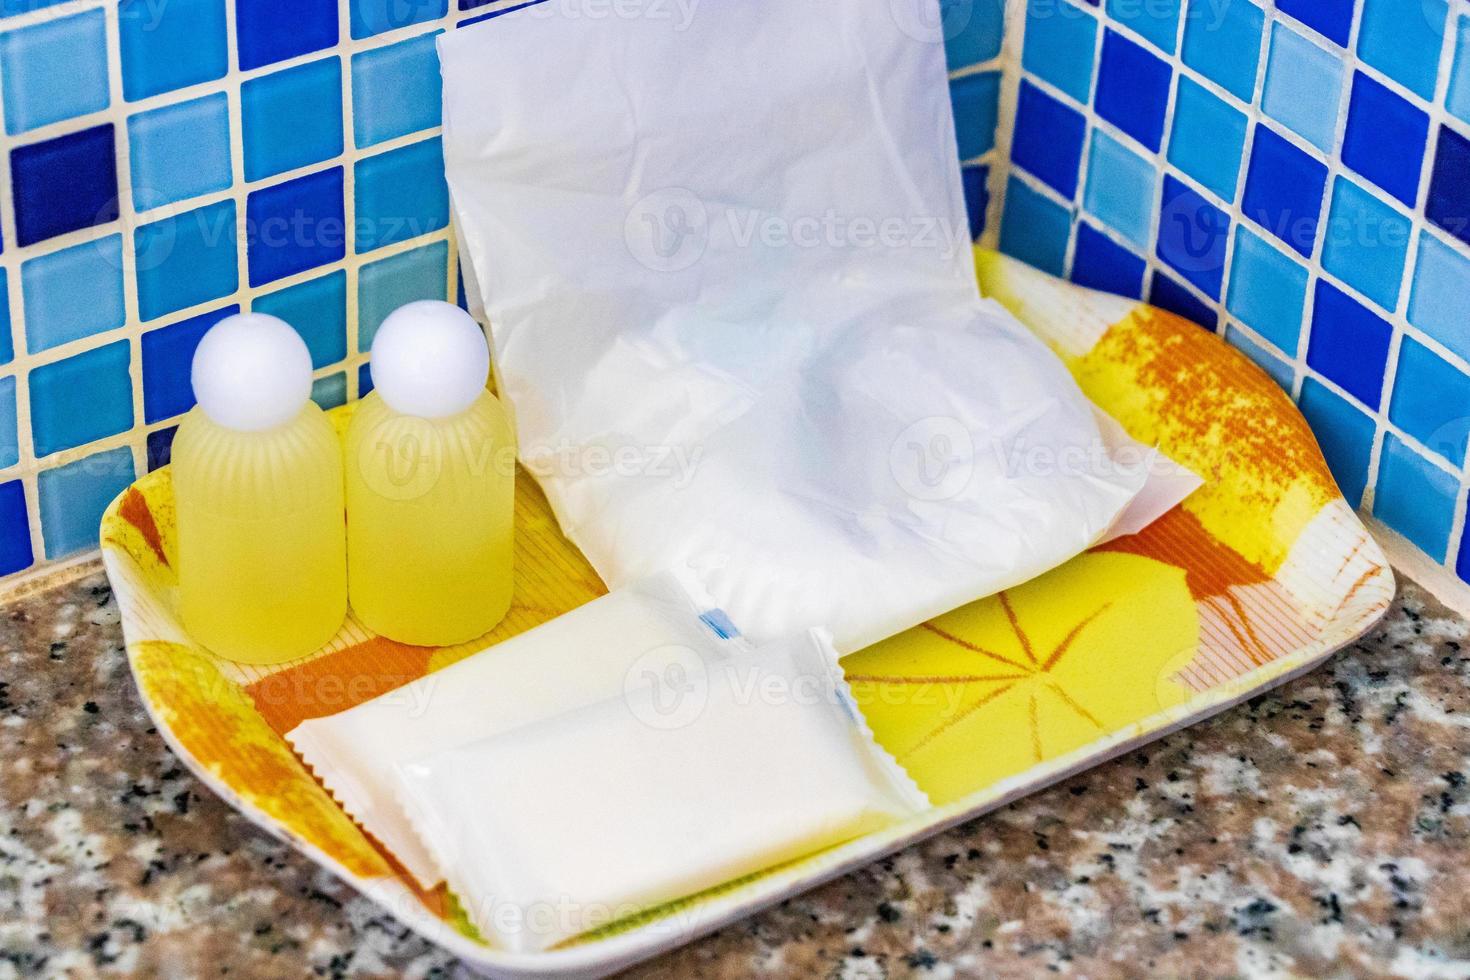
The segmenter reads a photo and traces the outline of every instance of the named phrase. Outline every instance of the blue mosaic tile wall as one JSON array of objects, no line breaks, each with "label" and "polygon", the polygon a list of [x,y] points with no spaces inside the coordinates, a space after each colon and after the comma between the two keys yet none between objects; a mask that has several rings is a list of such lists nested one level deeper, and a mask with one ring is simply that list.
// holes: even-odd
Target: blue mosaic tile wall
[{"label": "blue mosaic tile wall", "polygon": [[1464,533],[1467,492],[1466,446],[1470,428],[1470,1],[1450,0],[1032,0],[1013,16],[1020,63],[1007,73],[1002,112],[1014,118],[1001,134],[1013,166],[997,182],[1004,216],[994,237],[1004,251],[1080,284],[1150,300],[1218,332],[1258,362],[1299,402],[1349,500],[1393,528],[1433,559],[1470,581],[1470,536]]},{"label": "blue mosaic tile wall", "polygon": [[187,373],[194,348],[208,326],[229,313],[252,308],[282,316],[303,333],[317,369],[313,397],[330,407],[369,389],[364,353],[385,314],[404,301],[453,297],[457,276],[437,129],[441,112],[435,34],[496,9],[450,9],[443,0],[5,0],[0,3],[0,508],[0,576],[13,576],[95,547],[100,510],[133,477],[167,462],[174,427],[193,402]]}]

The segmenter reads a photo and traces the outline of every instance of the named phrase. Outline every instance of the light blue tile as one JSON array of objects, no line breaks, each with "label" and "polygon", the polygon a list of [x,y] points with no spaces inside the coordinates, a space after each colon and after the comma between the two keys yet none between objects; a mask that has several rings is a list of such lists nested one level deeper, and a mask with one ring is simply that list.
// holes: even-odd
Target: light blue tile
[{"label": "light blue tile", "polygon": [[13,135],[58,121],[105,109],[110,102],[107,66],[105,19],[102,11],[96,10],[0,35],[0,81],[3,85],[6,132]]},{"label": "light blue tile", "polygon": [[1073,215],[1071,211],[1034,190],[1016,177],[1011,177],[1008,182],[1000,239],[1000,251],[1056,276],[1064,275]]},{"label": "light blue tile", "polygon": [[16,380],[13,376],[0,377],[0,469],[17,465],[19,459],[18,430],[16,402]]},{"label": "light blue tile", "polygon": [[1096,49],[1097,21],[1095,17],[1067,0],[1056,0],[1056,3],[1028,4],[1023,53],[1023,69],[1046,81],[1081,103],[1088,103],[1091,92]]},{"label": "light blue tile", "polygon": [[1326,461],[1346,501],[1354,508],[1358,508],[1366,487],[1376,426],[1374,420],[1355,405],[1332,391],[1314,377],[1308,376],[1303,382],[1298,404],[1303,415],[1313,430]]},{"label": "light blue tile", "polygon": [[1408,218],[1347,178],[1339,177],[1336,182],[1329,214],[1329,222],[1324,238],[1322,263],[1326,270],[1349,284],[1390,313],[1396,308],[1412,229]]},{"label": "light blue tile", "polygon": [[1132,151],[1100,129],[1095,129],[1092,135],[1084,200],[1084,208],[1140,249],[1147,249],[1157,195],[1158,173],[1150,162]]},{"label": "light blue tile", "polygon": [[1237,327],[1233,324],[1226,326],[1226,341],[1245,354],[1274,380],[1285,391],[1290,392],[1294,381],[1295,373],[1294,367],[1253,339]]},{"label": "light blue tile", "polygon": [[1297,355],[1308,280],[1308,268],[1245,227],[1237,228],[1227,307],[1231,313],[1292,358]]},{"label": "light blue tile", "polygon": [[[12,336],[12,322],[9,310],[8,277],[8,271],[0,268],[0,366],[10,363],[14,357],[14,342]],[[15,324],[17,330],[20,324]]]},{"label": "light blue tile", "polygon": [[363,266],[359,274],[359,351],[369,352],[377,329],[389,314],[406,303],[424,299],[446,300],[448,292],[448,243],[438,242]]},{"label": "light blue tile", "polygon": [[13,17],[54,6],[69,0],[0,0],[0,18]]},{"label": "light blue tile", "polygon": [[1409,321],[1462,358],[1470,361],[1470,260],[1426,230],[1421,234],[1408,313]]},{"label": "light blue tile", "polygon": [[360,148],[414,132],[439,126],[442,114],[441,103],[442,82],[435,43],[440,30],[425,35],[353,55],[351,65],[354,142]]},{"label": "light blue tile", "polygon": [[121,235],[112,235],[96,241],[84,243],[26,261],[21,270],[28,349],[33,352],[46,350],[96,333],[121,327],[126,319],[124,298]]},{"label": "light blue tile", "polygon": [[243,138],[243,162],[246,180],[254,181],[335,157],[343,150],[341,58],[333,56],[247,80],[240,88]]},{"label": "light blue tile", "polygon": [[1447,0],[1364,0],[1357,52],[1362,59],[1426,99],[1433,99],[1448,10]]},{"label": "light blue tile", "polygon": [[273,315],[291,324],[304,339],[312,356],[313,368],[319,369],[344,359],[346,355],[346,272],[339,270],[334,273],[255,298],[252,303],[251,310]]},{"label": "light blue tile", "polygon": [[139,227],[134,233],[139,314],[144,321],[233,293],[238,285],[237,248],[237,220],[234,202],[227,200]]},{"label": "light blue tile", "polygon": [[43,471],[38,475],[39,507],[47,559],[55,560],[97,546],[102,514],[111,501],[134,481],[135,474],[131,451],[128,447],[118,447],[57,468]]},{"label": "light blue tile", "polygon": [[1343,61],[1338,57],[1279,22],[1274,25],[1261,105],[1265,112],[1324,151],[1330,150],[1336,131],[1343,77]]},{"label": "light blue tile", "polygon": [[229,121],[227,99],[223,92],[133,115],[128,121],[132,188],[135,208],[149,209],[229,188],[232,183]]},{"label": "light blue tile", "polygon": [[1261,8],[1242,0],[1190,0],[1186,18],[1183,53],[1185,63],[1208,77],[1244,102],[1250,102],[1254,93],[1265,13]]},{"label": "light blue tile", "polygon": [[1183,0],[1151,0],[1145,3],[1138,0],[1107,0],[1106,9],[1109,16],[1119,23],[1129,28],[1166,53],[1172,54],[1176,51],[1179,22]]},{"label": "light blue tile", "polygon": [[1200,85],[1181,74],[1179,78],[1172,132],[1168,149],[1168,161],[1228,202],[1234,201],[1247,127],[1246,115],[1219,98]]},{"label": "light blue tile", "polygon": [[29,397],[33,445],[37,457],[72,448],[125,431],[133,425],[132,384],[129,375],[129,342],[121,340],[31,370],[28,376]]},{"label": "light blue tile", "polygon": [[1405,337],[1401,345],[1389,413],[1389,420],[1457,468],[1464,463],[1467,437],[1470,433],[1470,378],[1427,347],[1410,337]]},{"label": "light blue tile", "polygon": [[963,161],[981,156],[994,147],[998,113],[1000,78],[999,72],[982,72],[952,81],[950,86],[959,155]]},{"label": "light blue tile", "polygon": [[324,410],[330,410],[346,403],[347,396],[345,372],[338,372],[313,381],[310,398]]},{"label": "light blue tile", "polygon": [[1457,21],[1457,48],[1446,98],[1446,106],[1450,113],[1465,122],[1470,122],[1470,15],[1462,15]]},{"label": "light blue tile", "polygon": [[1375,516],[1408,539],[1437,562],[1445,560],[1458,490],[1458,481],[1403,442],[1391,432],[1385,435],[1381,453],[1373,510]]},{"label": "light blue tile", "polygon": [[945,42],[947,63],[950,70],[956,70],[992,60],[1000,54],[1003,37],[1004,0],[942,0],[941,20]]},{"label": "light blue tile", "polygon": [[125,100],[134,101],[156,94],[223,77],[228,69],[228,59],[225,2],[221,0],[121,0],[118,6],[118,25]]},{"label": "light blue tile", "polygon": [[443,17],[447,10],[447,0],[350,0],[349,20],[352,39],[358,39]]},{"label": "light blue tile", "polygon": [[356,252],[362,253],[390,244],[427,234],[448,225],[448,193],[445,181],[441,138],[436,137],[359,160],[354,167],[355,234]]}]

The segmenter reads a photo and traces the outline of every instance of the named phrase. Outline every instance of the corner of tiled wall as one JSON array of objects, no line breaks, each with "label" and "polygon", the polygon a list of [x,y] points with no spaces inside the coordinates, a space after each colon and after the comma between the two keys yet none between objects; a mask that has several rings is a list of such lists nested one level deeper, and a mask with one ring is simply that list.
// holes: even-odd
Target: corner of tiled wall
[{"label": "corner of tiled wall", "polygon": [[1348,499],[1421,552],[1424,566],[1470,581],[1470,535],[1464,534],[1467,491],[1466,446],[1470,428],[1470,1],[1457,0],[1032,0],[1013,15],[1012,112],[999,246],[1039,267],[1096,288],[1150,300],[1213,329],[1254,359],[1298,401]]},{"label": "corner of tiled wall", "polygon": [[440,86],[434,35],[504,8],[471,0],[349,0],[0,0],[0,511],[0,577],[9,581],[95,548],[100,510],[136,475],[165,464],[178,417],[192,405],[187,366],[207,326],[229,313],[250,308],[280,315],[299,328],[314,358],[314,398],[330,407],[369,389],[364,350],[385,314],[406,300],[453,297],[457,275],[438,138]]}]

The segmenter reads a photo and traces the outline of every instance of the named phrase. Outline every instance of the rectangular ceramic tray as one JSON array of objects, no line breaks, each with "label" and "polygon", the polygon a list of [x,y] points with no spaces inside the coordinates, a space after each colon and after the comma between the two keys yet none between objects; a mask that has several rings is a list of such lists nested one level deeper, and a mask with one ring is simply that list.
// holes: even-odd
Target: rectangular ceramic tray
[{"label": "rectangular ceramic tray", "polygon": [[1395,584],[1383,555],[1341,497],[1301,416],[1272,380],[1218,338],[1171,314],[1072,286],[991,253],[976,253],[983,287],[1057,351],[1088,395],[1146,444],[1155,444],[1206,479],[1202,489],[1147,530],[1088,552],[1026,585],[963,607],[844,659],[843,666],[874,733],[932,797],[936,808],[907,823],[627,920],[548,953],[514,955],[479,942],[444,891],[418,892],[388,852],[358,829],[292,752],[282,736],[302,720],[345,710],[601,595],[602,584],[578,552],[561,536],[542,495],[524,475],[517,484],[516,597],[507,620],[480,640],[452,648],[407,647],[375,636],[350,619],[330,645],[308,658],[265,669],[219,661],[192,642],[177,620],[172,488],[166,467],[141,479],[113,503],[102,520],[103,557],[121,607],[128,657],[143,701],[172,750],[211,788],[261,827],[279,836],[478,970],[500,977],[596,976],[611,973],[1207,716],[1312,668],[1369,629],[1391,602]]}]

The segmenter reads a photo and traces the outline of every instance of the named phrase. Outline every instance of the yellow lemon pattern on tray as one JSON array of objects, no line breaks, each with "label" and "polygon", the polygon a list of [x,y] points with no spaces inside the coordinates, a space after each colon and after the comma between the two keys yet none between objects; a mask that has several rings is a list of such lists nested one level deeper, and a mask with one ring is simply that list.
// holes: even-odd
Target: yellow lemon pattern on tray
[{"label": "yellow lemon pattern on tray", "polygon": [[1190,691],[1169,678],[1194,652],[1198,639],[1197,613],[1182,569],[1132,554],[1086,554],[1034,581],[961,608],[843,659],[856,698],[877,737],[938,804],[950,801],[1123,729],[1187,697]]}]

